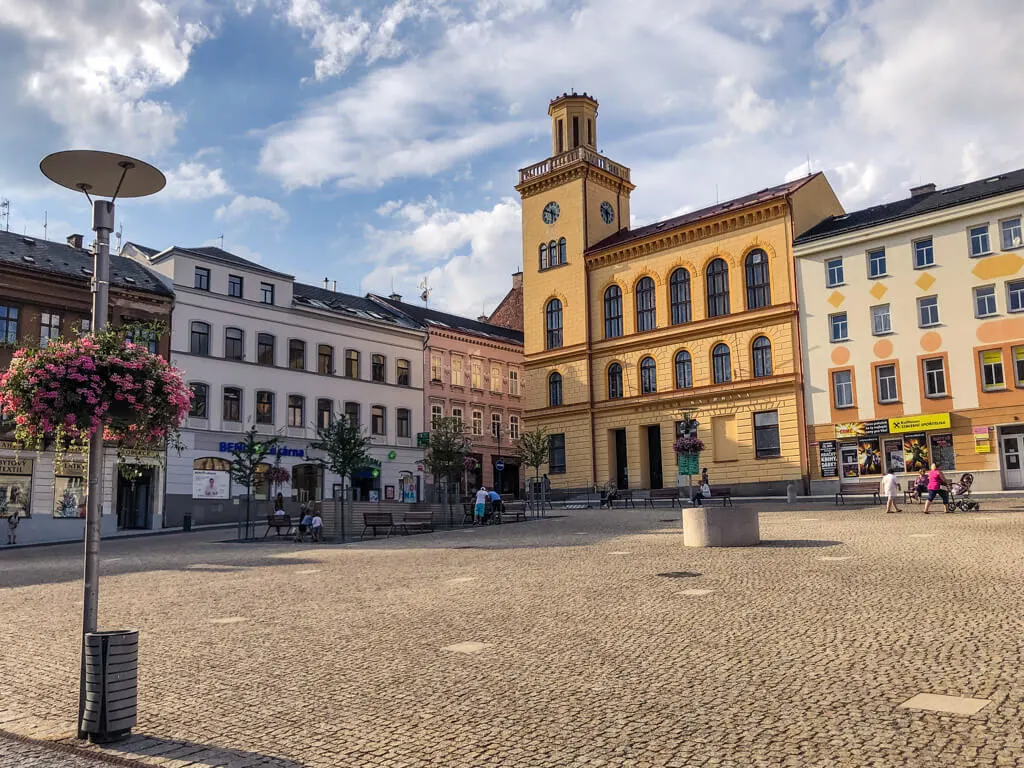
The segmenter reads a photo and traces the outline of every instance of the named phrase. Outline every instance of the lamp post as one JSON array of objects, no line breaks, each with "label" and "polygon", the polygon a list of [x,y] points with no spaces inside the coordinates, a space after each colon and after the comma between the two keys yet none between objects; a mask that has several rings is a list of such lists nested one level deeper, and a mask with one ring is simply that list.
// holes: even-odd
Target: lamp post
[{"label": "lamp post", "polygon": [[[161,190],[166,182],[164,175],[156,168],[142,161],[119,154],[89,150],[70,150],[50,154],[41,161],[40,170],[50,180],[66,188],[84,193],[93,209],[92,228],[96,234],[92,283],[92,332],[101,332],[107,326],[109,285],[109,237],[114,228],[115,202],[118,197],[132,198],[151,195]],[[101,533],[101,517],[103,438],[102,429],[98,429],[91,439],[89,448],[87,509],[85,527],[82,668],[78,726],[79,737],[84,739],[83,718],[85,710],[85,635],[96,632],[98,620],[99,556]],[[93,195],[110,199],[93,199]]]}]

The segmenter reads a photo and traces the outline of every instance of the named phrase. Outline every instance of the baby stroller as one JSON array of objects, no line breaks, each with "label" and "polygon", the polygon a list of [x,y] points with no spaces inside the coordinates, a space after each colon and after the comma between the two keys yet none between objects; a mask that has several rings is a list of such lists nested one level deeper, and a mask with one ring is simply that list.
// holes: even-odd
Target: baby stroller
[{"label": "baby stroller", "polygon": [[971,488],[973,484],[973,473],[964,473],[957,482],[953,483],[951,487],[951,498],[949,504],[949,511],[958,510],[964,512],[978,511],[980,508],[980,503],[971,498]]}]

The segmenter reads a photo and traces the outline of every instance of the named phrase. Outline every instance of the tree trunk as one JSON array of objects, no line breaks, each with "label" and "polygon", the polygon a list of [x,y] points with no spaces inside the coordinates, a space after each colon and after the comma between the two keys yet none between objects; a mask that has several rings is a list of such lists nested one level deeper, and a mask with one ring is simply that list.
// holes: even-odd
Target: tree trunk
[{"label": "tree trunk", "polygon": [[251,487],[250,485],[247,492],[246,515],[245,538],[247,539],[251,538],[251,502],[252,494]]}]

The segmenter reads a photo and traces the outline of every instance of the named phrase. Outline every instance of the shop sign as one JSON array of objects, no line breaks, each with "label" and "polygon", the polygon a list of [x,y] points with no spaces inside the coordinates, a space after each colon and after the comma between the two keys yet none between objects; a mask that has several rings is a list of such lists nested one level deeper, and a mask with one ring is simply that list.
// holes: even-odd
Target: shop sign
[{"label": "shop sign", "polygon": [[197,499],[228,499],[230,486],[230,472],[211,470],[193,470],[193,489],[192,498]]},{"label": "shop sign", "polygon": [[987,453],[991,453],[991,445],[989,437],[989,427],[974,427],[972,430],[974,441],[974,447],[975,453],[982,454]]},{"label": "shop sign", "polygon": [[[305,456],[305,449],[297,449],[275,445],[268,448],[265,455],[288,457],[297,457],[301,458]],[[230,453],[236,450],[241,451],[245,451],[246,443],[226,442],[219,442],[219,451],[223,453]]]},{"label": "shop sign", "polygon": [[951,425],[949,412],[939,414],[929,414],[916,416],[892,418],[888,420],[888,431],[893,434],[933,429],[949,429]]},{"label": "shop sign", "polygon": [[33,468],[33,459],[26,458],[0,457],[0,475],[18,475],[31,476]]},{"label": "shop sign", "polygon": [[838,476],[838,443],[834,440],[818,441],[820,470],[822,478],[834,478]]},{"label": "shop sign", "polygon": [[421,432],[417,434],[417,447],[422,448],[429,447],[429,432]]},{"label": "shop sign", "polygon": [[885,419],[879,419],[860,422],[855,422],[835,424],[836,438],[847,438],[883,435],[889,433],[889,420]]},{"label": "shop sign", "polygon": [[4,440],[0,440],[0,449],[5,450],[18,450],[19,446],[15,442],[11,441]]}]

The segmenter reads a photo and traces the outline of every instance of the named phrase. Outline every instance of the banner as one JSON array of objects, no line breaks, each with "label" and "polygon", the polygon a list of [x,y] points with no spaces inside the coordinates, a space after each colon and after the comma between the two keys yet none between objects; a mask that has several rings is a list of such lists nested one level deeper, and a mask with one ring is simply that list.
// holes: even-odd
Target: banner
[{"label": "banner", "polygon": [[980,454],[985,453],[991,453],[991,445],[989,437],[989,427],[974,427],[972,430],[974,441],[974,452]]},{"label": "banner", "polygon": [[923,469],[928,470],[930,466],[930,457],[927,436],[923,433],[904,435],[903,440],[905,471],[910,472],[917,472]]},{"label": "banner", "polygon": [[820,470],[822,478],[834,478],[838,476],[838,445],[836,441],[818,441]]},{"label": "banner", "polygon": [[229,499],[230,473],[224,471],[202,470],[193,470],[193,491],[192,498],[197,499]]},{"label": "banner", "polygon": [[939,414],[930,414],[915,416],[893,418],[888,420],[888,431],[894,434],[932,429],[949,429],[951,425],[949,412]]},{"label": "banner", "polygon": [[885,419],[878,419],[862,422],[853,422],[837,424],[835,426],[836,438],[851,438],[855,437],[883,435],[889,433],[889,420]]}]

